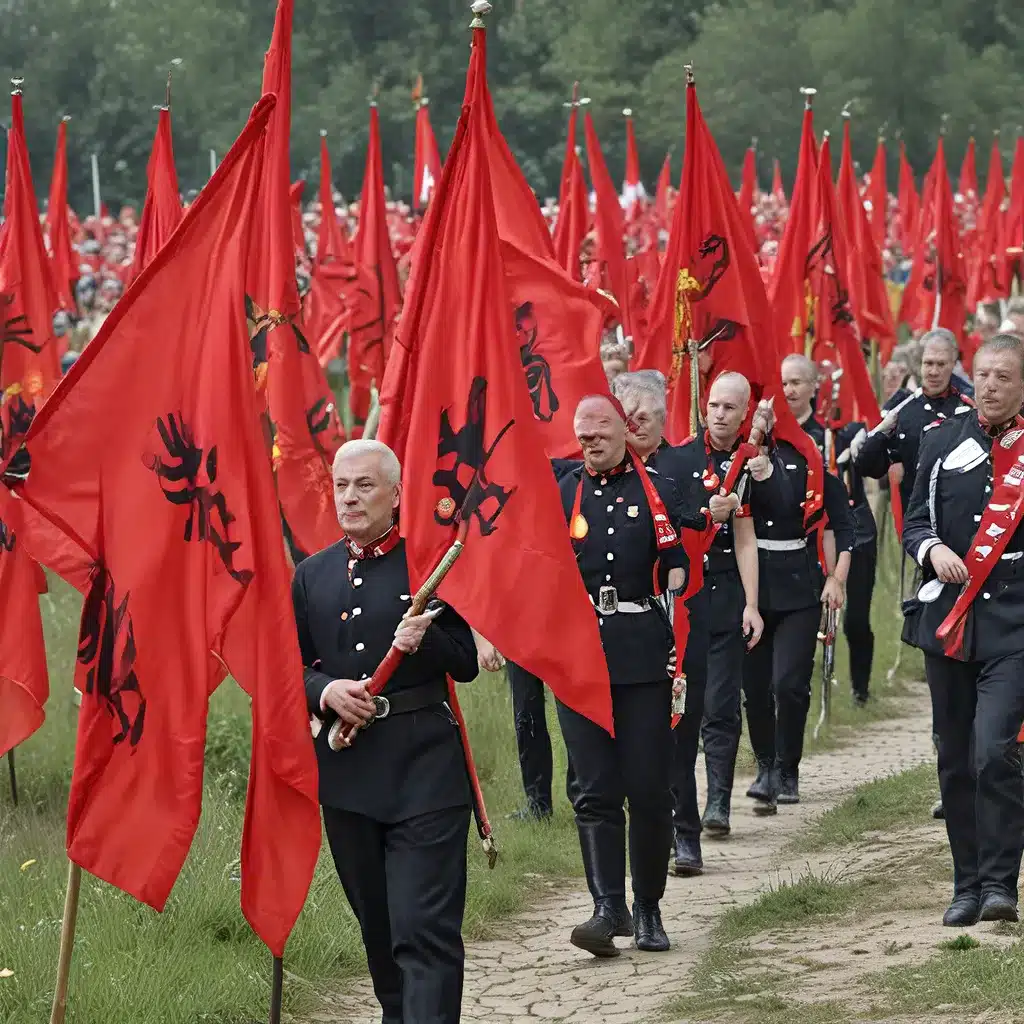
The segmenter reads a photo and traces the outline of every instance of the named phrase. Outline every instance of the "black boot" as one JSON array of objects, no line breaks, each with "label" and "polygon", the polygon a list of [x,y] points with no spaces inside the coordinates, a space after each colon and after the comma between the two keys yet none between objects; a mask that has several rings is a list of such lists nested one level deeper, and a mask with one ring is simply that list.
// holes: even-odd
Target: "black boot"
[{"label": "black boot", "polygon": [[752,809],[755,814],[761,816],[769,816],[777,814],[778,806],[778,796],[781,782],[779,769],[773,768],[766,775],[767,780],[764,797],[756,799]]},{"label": "black boot", "polygon": [[729,804],[722,795],[713,796],[709,794],[707,805],[701,823],[703,828],[708,834],[709,838],[716,839],[725,839],[731,832]]},{"label": "black boot", "polygon": [[789,770],[783,769],[780,774],[780,782],[777,799],[779,804],[788,805],[798,804],[800,800],[799,796],[798,769]]},{"label": "black boot", "polygon": [[758,762],[758,773],[755,780],[746,792],[748,798],[759,800],[770,800],[769,775],[772,766],[769,762]]},{"label": "black boot", "polygon": [[691,877],[703,874],[703,863],[699,836],[685,836],[677,834],[675,838],[674,865],[674,872],[677,877]]},{"label": "black boot", "polygon": [[614,936],[631,936],[633,932],[632,923],[625,900],[625,838],[622,827],[610,822],[583,824],[577,822],[582,856],[589,887],[595,903],[594,914],[589,920],[573,929],[570,939],[572,944],[598,957],[612,957],[620,955],[612,940]]},{"label": "black boot", "polygon": [[931,815],[933,819],[943,820],[945,817],[945,812],[942,799],[941,798],[931,807]]},{"label": "black boot", "polygon": [[633,908],[633,925],[637,950],[656,952],[664,952],[670,948],[669,940],[663,926],[658,901],[636,899]]}]

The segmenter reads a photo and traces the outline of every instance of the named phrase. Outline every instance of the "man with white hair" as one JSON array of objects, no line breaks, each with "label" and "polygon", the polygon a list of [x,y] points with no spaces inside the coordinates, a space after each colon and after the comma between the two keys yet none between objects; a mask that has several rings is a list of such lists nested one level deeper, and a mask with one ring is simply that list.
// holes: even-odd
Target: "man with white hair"
[{"label": "man with white hair", "polygon": [[[477,676],[477,657],[471,629],[453,610],[440,604],[415,617],[409,614],[411,599],[405,550],[397,519],[402,490],[397,456],[380,441],[356,440],[340,446],[333,464],[335,504],[344,539],[303,561],[295,571],[293,597],[310,712],[326,725],[338,719],[359,730],[348,746],[332,751],[326,727],[315,733],[324,824],[337,872],[359,923],[375,993],[383,1010],[383,1024],[427,1021],[454,1024],[460,1019],[464,956],[461,932],[466,890],[466,846],[472,799],[457,725],[448,705],[447,677],[466,682]],[[365,685],[393,645],[405,657],[379,696],[369,696]]]}]

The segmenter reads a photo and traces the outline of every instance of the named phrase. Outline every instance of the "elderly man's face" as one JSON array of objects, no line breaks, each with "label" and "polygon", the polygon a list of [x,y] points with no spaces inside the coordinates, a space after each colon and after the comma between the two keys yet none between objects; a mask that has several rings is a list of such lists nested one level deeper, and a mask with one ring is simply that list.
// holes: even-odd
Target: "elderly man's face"
[{"label": "elderly man's face", "polygon": [[893,393],[902,386],[908,372],[906,365],[897,361],[891,361],[884,367],[883,374],[883,387],[887,396]]},{"label": "elderly man's face", "polygon": [[1003,349],[1002,351],[981,351],[976,355],[973,368],[974,372],[975,399],[979,411],[991,425],[996,426],[1006,423],[1019,413],[1024,402],[1024,383],[1020,353]]},{"label": "elderly man's face", "polygon": [[335,505],[339,523],[344,533],[357,544],[364,545],[375,540],[388,530],[399,503],[400,485],[391,485],[382,470],[381,455],[374,453],[347,455],[338,459],[333,471]]},{"label": "elderly man's face", "polygon": [[627,417],[633,425],[635,429],[628,439],[630,445],[641,455],[646,455],[659,447],[663,436],[665,418],[663,409],[654,396],[645,393],[625,395],[622,400],[623,407]]},{"label": "elderly man's face", "polygon": [[929,396],[938,396],[948,389],[956,357],[950,346],[939,343],[930,342],[925,346],[922,358],[922,384],[925,394]]},{"label": "elderly man's face", "polygon": [[574,418],[574,429],[581,446],[585,464],[591,471],[602,472],[613,468],[619,464],[625,456],[626,440],[626,425],[609,402],[601,399],[587,399],[580,403]]}]

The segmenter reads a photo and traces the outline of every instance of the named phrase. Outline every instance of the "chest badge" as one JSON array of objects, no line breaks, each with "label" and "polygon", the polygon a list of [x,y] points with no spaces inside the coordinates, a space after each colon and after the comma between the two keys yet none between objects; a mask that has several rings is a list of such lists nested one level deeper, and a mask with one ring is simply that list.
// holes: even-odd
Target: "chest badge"
[{"label": "chest badge", "polygon": [[448,519],[453,515],[456,509],[455,501],[450,497],[444,497],[437,502],[436,507],[436,511],[441,518]]},{"label": "chest badge", "polygon": [[627,516],[631,518],[637,518],[639,514],[639,505],[631,505],[627,507]]},{"label": "chest badge", "polygon": [[573,517],[570,528],[570,537],[574,540],[583,540],[587,535],[589,531],[589,525],[583,514],[578,514]]}]

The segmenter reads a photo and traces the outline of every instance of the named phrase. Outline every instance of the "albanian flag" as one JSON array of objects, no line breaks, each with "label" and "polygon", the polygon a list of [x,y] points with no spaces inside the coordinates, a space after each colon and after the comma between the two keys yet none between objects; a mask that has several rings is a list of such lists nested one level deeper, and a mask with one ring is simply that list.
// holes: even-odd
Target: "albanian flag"
[{"label": "albanian flag", "polygon": [[147,192],[137,238],[134,259],[128,275],[129,283],[134,280],[165,243],[180,222],[183,214],[173,152],[170,108],[165,106],[160,109],[157,128],[147,168]]},{"label": "albanian flag", "polygon": [[44,708],[49,692],[46,656],[38,595],[38,567],[25,551],[19,536],[19,504],[0,483],[0,606],[5,610],[0,617],[0,756],[26,739],[42,725],[45,717]]},{"label": "albanian flag", "polygon": [[635,366],[661,370],[672,385],[666,434],[674,444],[690,435],[691,377],[687,344],[691,339],[701,344],[701,389],[727,369],[740,372],[750,381],[756,395],[768,381],[775,366],[771,319],[761,277],[745,225],[715,141],[703,118],[693,81],[687,84],[686,146],[679,194],[674,209],[668,247],[651,303],[646,348],[638,348]]},{"label": "albanian flag", "polygon": [[985,193],[980,210],[978,225],[977,243],[969,270],[967,301],[968,309],[976,309],[979,303],[1009,296],[1009,289],[1003,260],[996,257],[1003,221],[1003,203],[1006,196],[1006,188],[998,135],[993,138]]},{"label": "albanian flag", "polygon": [[58,126],[57,141],[47,211],[46,223],[54,285],[59,303],[63,309],[72,312],[76,310],[74,291],[79,275],[77,254],[72,250],[67,199],[67,184],[68,176],[66,142],[67,123],[69,119],[66,115]]},{"label": "albanian flag", "polygon": [[591,222],[588,196],[576,142],[577,135],[578,103],[574,97],[570,113],[566,147],[560,183],[559,210],[553,236],[554,253],[558,263],[575,281],[581,281],[580,251]]},{"label": "albanian flag", "polygon": [[417,109],[414,166],[414,206],[416,210],[425,209],[441,173],[441,161],[438,146],[429,115],[429,99],[420,98]]},{"label": "albanian flag", "polygon": [[[253,746],[242,853],[242,908],[254,929],[278,957],[305,900],[321,843],[316,776],[277,502],[259,419],[245,319],[246,264],[263,168],[262,149],[274,97],[265,98],[172,237],[120,301],[34,422],[26,443],[33,464],[20,495],[75,542],[93,566],[85,598],[75,679],[83,694],[68,811],[67,854],[86,870],[161,910],[180,871],[199,821],[208,699],[228,670],[253,698]],[[153,346],[153,324],[161,324],[163,344]],[[48,563],[46,550],[31,555]]]},{"label": "albanian flag", "polygon": [[[397,452],[403,466],[404,506],[414,512],[399,519],[406,542],[411,587],[419,588],[453,541],[460,523],[469,528],[464,551],[438,593],[511,659],[544,680],[560,700],[608,730],[612,728],[610,686],[595,616],[575,563],[559,495],[532,409],[513,333],[490,171],[485,32],[476,28],[463,109],[442,176],[421,230],[423,235],[408,285],[405,310],[383,386],[380,438]],[[558,621],[559,637],[552,634],[551,623]]]},{"label": "albanian flag", "polygon": [[870,228],[875,247],[881,252],[885,248],[887,236],[888,206],[886,155],[885,140],[879,135],[867,192],[871,207]]}]

